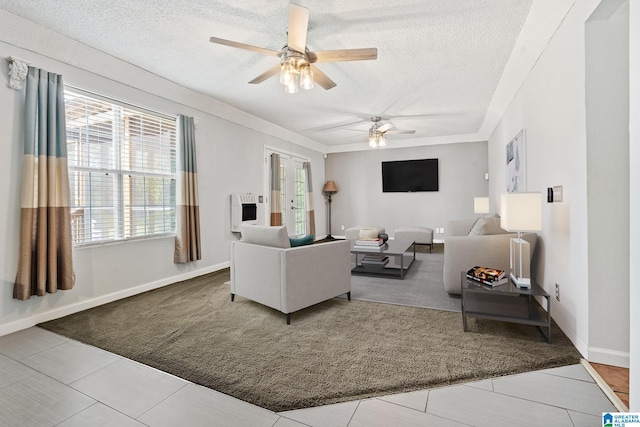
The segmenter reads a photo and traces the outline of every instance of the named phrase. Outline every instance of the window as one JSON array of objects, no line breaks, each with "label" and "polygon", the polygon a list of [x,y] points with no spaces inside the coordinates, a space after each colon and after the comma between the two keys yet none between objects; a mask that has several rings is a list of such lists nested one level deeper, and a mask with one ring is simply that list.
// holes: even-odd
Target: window
[{"label": "window", "polygon": [[119,103],[115,101],[65,90],[66,123],[73,241],[76,245],[174,233],[175,227],[176,118]]}]

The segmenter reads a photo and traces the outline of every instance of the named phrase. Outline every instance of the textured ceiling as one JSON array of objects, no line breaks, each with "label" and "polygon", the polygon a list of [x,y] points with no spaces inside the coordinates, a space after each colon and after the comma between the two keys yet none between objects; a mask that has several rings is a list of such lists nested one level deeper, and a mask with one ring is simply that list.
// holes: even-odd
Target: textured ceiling
[{"label": "textured ceiling", "polygon": [[[574,0],[363,0],[339,1],[299,0],[295,3],[309,8],[310,16],[307,45],[311,51],[373,47],[378,49],[378,60],[317,64],[338,85],[327,92],[317,85],[312,90],[286,95],[276,76],[258,85],[246,83],[280,61],[275,57],[210,43],[208,37],[213,36],[279,51],[286,42],[288,1],[243,0],[239,1],[174,0],[167,2],[152,0],[0,0],[1,8],[194,90],[207,94],[221,101],[325,145],[331,152],[365,148],[370,116],[380,115],[400,130],[416,130],[415,135],[390,135],[387,146],[407,146],[473,137],[486,138],[486,123],[498,88],[509,84],[508,65],[525,54],[536,58]],[[536,46],[537,52],[531,52],[529,46]]]}]

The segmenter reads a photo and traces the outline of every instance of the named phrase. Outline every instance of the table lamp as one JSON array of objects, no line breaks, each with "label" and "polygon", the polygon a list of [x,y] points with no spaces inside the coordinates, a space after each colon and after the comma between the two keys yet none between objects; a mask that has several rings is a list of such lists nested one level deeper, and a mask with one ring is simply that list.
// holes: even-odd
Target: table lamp
[{"label": "table lamp", "polygon": [[522,232],[534,232],[541,231],[542,227],[542,194],[535,192],[527,193],[513,192],[500,195],[500,206],[501,228],[510,232],[517,232],[517,238],[510,239],[510,268],[511,272],[510,276],[516,287],[529,289],[531,288],[530,265],[530,244],[522,238]]},{"label": "table lamp", "polygon": [[489,201],[489,197],[474,197],[474,213],[479,214],[488,214],[490,211]]},{"label": "table lamp", "polygon": [[331,210],[332,194],[337,193],[338,191],[337,187],[334,181],[327,181],[323,187],[323,191],[327,196],[328,201],[329,205],[328,216],[328,225],[329,223],[328,232],[326,238],[331,240],[334,239],[331,235]]}]

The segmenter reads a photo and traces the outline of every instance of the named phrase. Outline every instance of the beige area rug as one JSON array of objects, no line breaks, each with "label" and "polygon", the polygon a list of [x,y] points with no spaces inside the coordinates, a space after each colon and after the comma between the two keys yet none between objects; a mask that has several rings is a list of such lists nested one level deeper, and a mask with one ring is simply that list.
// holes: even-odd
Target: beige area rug
[{"label": "beige area rug", "polygon": [[44,328],[79,341],[99,347],[273,411],[282,411],[447,385],[455,383],[577,363],[580,355],[555,324],[552,332],[553,342],[549,345],[536,327],[472,319],[469,332],[463,332],[460,313],[336,298],[293,314],[291,325],[287,326],[284,314],[240,297],[231,303],[229,286],[223,283],[229,279],[228,269],[111,303],[40,325]]}]

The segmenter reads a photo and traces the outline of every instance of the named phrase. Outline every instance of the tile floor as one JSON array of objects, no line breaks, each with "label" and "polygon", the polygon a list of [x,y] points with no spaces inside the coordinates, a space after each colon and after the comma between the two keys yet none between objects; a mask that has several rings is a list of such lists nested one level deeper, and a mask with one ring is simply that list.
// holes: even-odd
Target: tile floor
[{"label": "tile floor", "polygon": [[96,348],[66,338],[39,328],[35,327],[0,337],[0,426],[83,426],[255,426],[286,427],[315,426],[321,427],[430,426],[600,426],[602,411],[617,411],[581,364],[446,387],[279,413],[269,411]]}]

